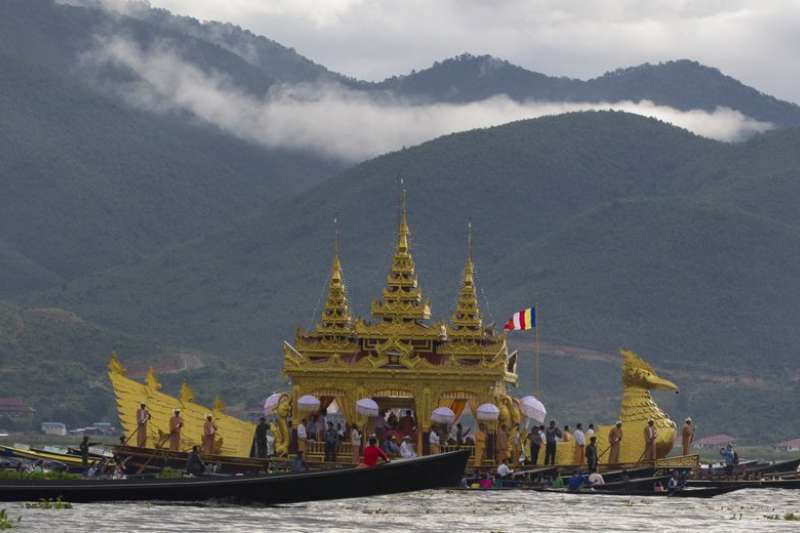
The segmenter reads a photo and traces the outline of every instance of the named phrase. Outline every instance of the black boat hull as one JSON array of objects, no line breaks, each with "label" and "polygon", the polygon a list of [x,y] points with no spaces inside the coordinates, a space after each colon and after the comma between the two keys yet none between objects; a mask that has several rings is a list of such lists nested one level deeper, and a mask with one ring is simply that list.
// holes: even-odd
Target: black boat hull
[{"label": "black boat hull", "polygon": [[381,495],[458,485],[469,458],[469,451],[457,451],[404,461],[398,461],[372,468],[357,468],[275,476],[160,480],[12,481],[0,482],[0,501],[34,501],[60,498],[65,501],[78,503],[118,501],[192,501],[217,500],[246,503],[277,504]]},{"label": "black boat hull", "polygon": [[658,492],[651,490],[640,490],[596,491],[592,490],[570,491],[563,489],[551,489],[547,488],[537,489],[531,489],[537,492],[543,492],[565,494],[581,496],[602,496],[651,497],[695,498],[709,498],[739,490],[739,487],[713,487],[709,488],[686,489],[674,492]]}]

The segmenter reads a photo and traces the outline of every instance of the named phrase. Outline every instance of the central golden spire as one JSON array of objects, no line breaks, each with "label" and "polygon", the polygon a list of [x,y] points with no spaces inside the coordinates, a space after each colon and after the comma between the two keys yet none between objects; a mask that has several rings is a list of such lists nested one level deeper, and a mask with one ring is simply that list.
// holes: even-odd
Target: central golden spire
[{"label": "central golden spire", "polygon": [[383,290],[383,300],[374,301],[371,308],[373,316],[387,322],[405,322],[425,320],[430,318],[430,302],[423,299],[418,283],[414,262],[410,250],[409,242],[410,232],[408,225],[405,198],[405,190],[403,190],[400,221],[398,228],[397,243],[390,272],[387,278],[387,285]]},{"label": "central golden spire", "polygon": [[451,333],[456,336],[460,334],[481,333],[482,322],[476,290],[474,278],[474,266],[472,258],[472,231],[471,222],[468,225],[468,252],[463,274],[462,286],[460,290],[455,311],[452,317],[452,324]]},{"label": "central golden spire", "polygon": [[338,253],[338,226],[337,228],[333,261],[328,286],[328,291],[324,309],[315,332],[326,335],[347,335],[352,333],[353,329],[352,317],[350,313],[348,300],[343,275],[342,268]]}]

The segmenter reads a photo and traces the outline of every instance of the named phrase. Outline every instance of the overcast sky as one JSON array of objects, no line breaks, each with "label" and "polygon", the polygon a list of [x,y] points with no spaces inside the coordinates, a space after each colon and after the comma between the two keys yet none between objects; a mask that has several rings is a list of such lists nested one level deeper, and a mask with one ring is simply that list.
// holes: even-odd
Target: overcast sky
[{"label": "overcast sky", "polygon": [[779,98],[800,102],[800,0],[506,0],[151,0],[151,4],[200,19],[231,22],[284,44],[337,72],[373,81],[429,66],[432,62],[466,52],[478,55],[488,53],[544,74],[588,78],[619,67],[684,58],[695,59]]}]

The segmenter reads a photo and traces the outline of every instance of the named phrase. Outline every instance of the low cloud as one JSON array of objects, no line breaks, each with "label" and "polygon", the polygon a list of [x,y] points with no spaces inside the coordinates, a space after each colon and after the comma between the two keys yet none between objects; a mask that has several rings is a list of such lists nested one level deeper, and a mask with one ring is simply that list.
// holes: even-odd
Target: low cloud
[{"label": "low cloud", "polygon": [[132,70],[136,79],[117,88],[132,105],[158,112],[179,111],[188,113],[238,137],[270,147],[309,149],[348,161],[356,161],[426,141],[445,134],[507,123],[512,121],[570,112],[611,109],[657,118],[706,137],[726,141],[739,140],[771,128],[771,124],[755,120],[731,109],[719,107],[713,111],[695,110],[683,111],[646,101],[634,102],[629,101],[593,103],[551,102],[516,102],[502,95],[477,102],[462,104],[419,104],[384,95],[377,96],[331,84],[313,85],[276,86],[259,98],[240,89],[229,79],[217,73],[206,72],[184,59],[166,43],[143,49],[135,42],[119,37],[100,39],[96,48],[85,55],[84,60],[99,65],[112,65]]}]

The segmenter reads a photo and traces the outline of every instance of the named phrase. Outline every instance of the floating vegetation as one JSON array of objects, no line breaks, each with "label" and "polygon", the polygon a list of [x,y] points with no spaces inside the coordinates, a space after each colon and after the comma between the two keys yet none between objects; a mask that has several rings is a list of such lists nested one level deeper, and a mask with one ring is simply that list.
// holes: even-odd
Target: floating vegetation
[{"label": "floating vegetation", "polygon": [[25,503],[25,508],[30,509],[51,509],[55,510],[72,509],[72,504],[68,502],[64,501],[59,497],[53,500],[49,499],[41,499],[37,502],[30,503],[32,502]]},{"label": "floating vegetation", "polygon": [[80,479],[80,475],[72,473],[52,471],[42,472],[28,472],[9,469],[2,469],[0,472],[0,480],[71,480]]},{"label": "floating vegetation", "polygon": [[21,517],[17,517],[14,521],[7,513],[6,509],[0,509],[0,529],[10,529],[12,528],[21,521]]},{"label": "floating vegetation", "polygon": [[788,512],[781,516],[781,515],[776,513],[774,514],[768,514],[763,516],[768,520],[777,520],[796,521],[800,521],[800,514],[792,512]]},{"label": "floating vegetation", "polygon": [[168,467],[165,467],[155,476],[159,479],[178,479],[183,478],[184,474],[183,470],[176,469]]}]

